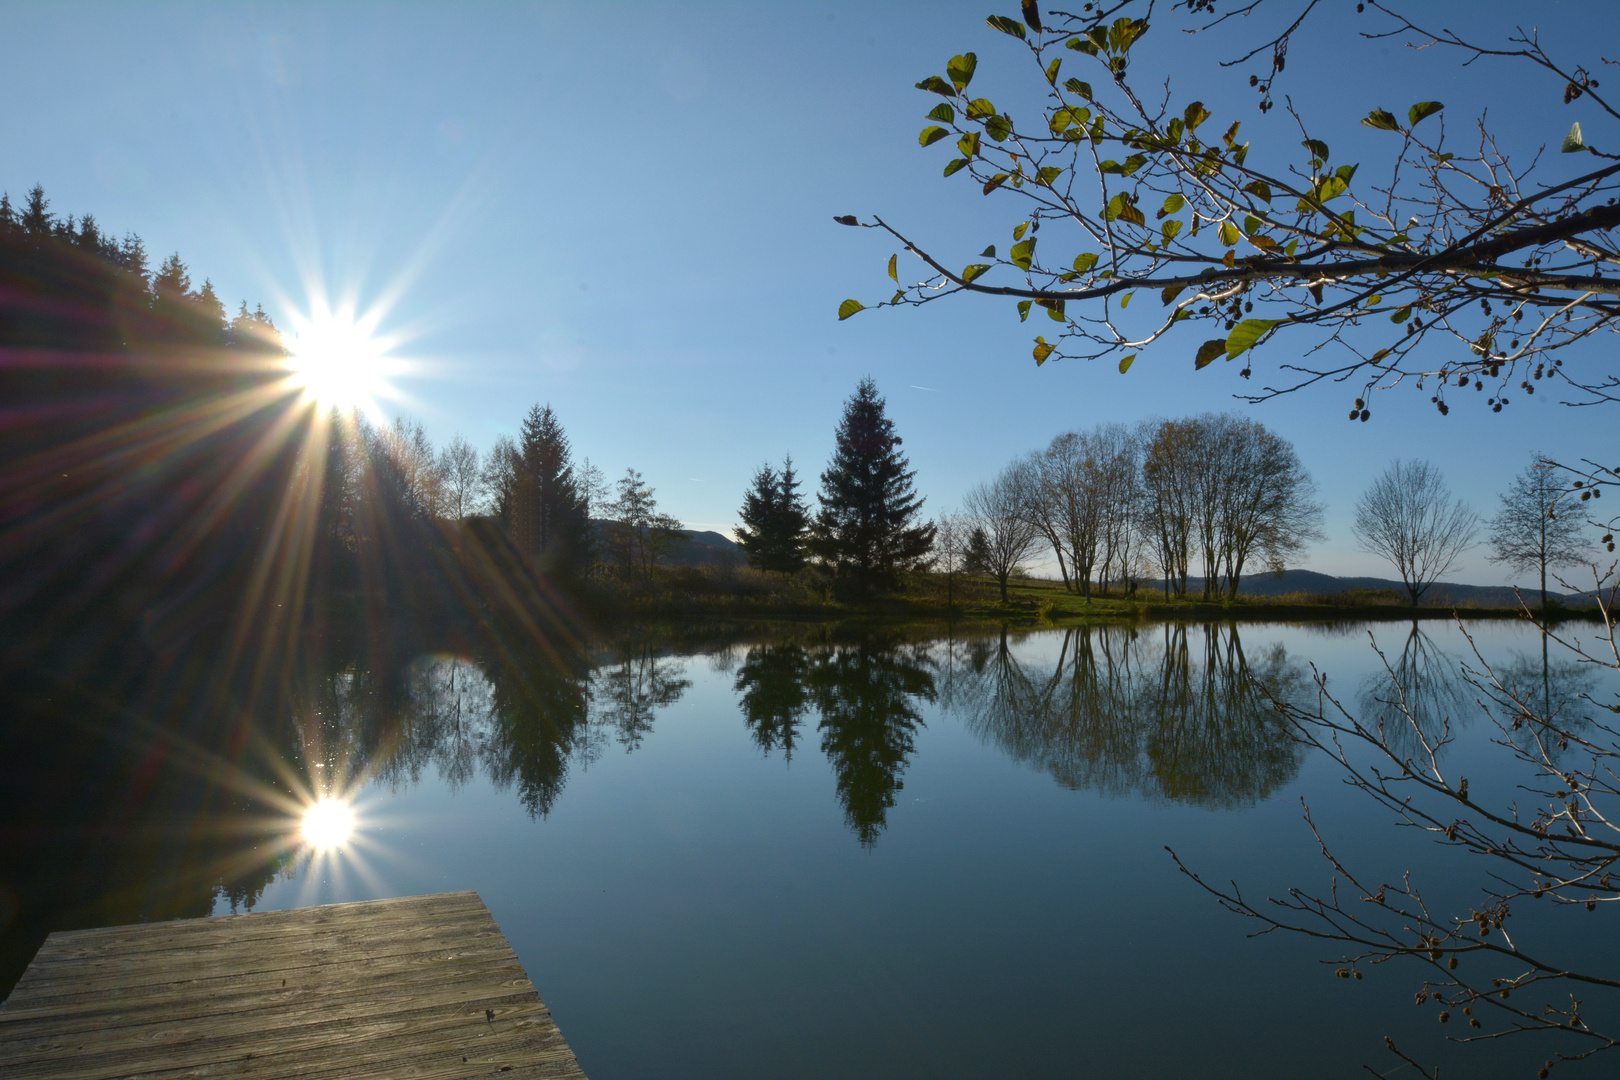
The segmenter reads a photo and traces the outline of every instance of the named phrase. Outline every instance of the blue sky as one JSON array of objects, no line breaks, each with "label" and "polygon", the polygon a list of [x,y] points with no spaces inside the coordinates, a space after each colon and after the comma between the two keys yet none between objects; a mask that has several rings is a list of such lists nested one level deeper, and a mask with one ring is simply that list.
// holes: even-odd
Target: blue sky
[{"label": "blue sky", "polygon": [[[1439,418],[1423,391],[1400,389],[1375,399],[1370,423],[1346,423],[1350,387],[1323,387],[1255,407],[1235,402],[1236,364],[1193,372],[1185,342],[1145,353],[1125,377],[1108,365],[1035,365],[1011,303],[980,298],[834,320],[841,299],[884,299],[890,242],[831,222],[836,213],[881,214],[963,263],[989,242],[1005,244],[1021,207],[940,177],[945,147],[920,148],[915,137],[934,98],[911,87],[964,49],[979,53],[978,88],[1018,116],[1032,82],[1011,41],[982,24],[999,4],[0,5],[0,88],[6,99],[0,186],[16,198],[38,181],[61,213],[93,211],[106,229],[139,231],[156,257],[175,250],[232,305],[260,302],[283,324],[317,290],[387,307],[380,329],[403,336],[411,371],[384,409],[420,417],[437,443],[458,431],[483,448],[537,400],[556,407],[576,447],[614,477],[633,465],[656,487],[663,508],[698,527],[730,528],[752,469],[789,451],[812,482],[829,455],[841,403],[864,374],[878,379],[932,511],[956,505],[965,489],[1061,431],[1107,421],[1231,408],[1251,414],[1294,442],[1328,506],[1328,538],[1303,565],[1330,573],[1384,572],[1354,547],[1348,522],[1356,494],[1394,456],[1428,456],[1480,511],[1533,451],[1612,459],[1614,411],[1563,408],[1546,392],[1493,416],[1471,396]],[[1363,177],[1389,159],[1389,136],[1354,125],[1370,109],[1438,98],[1459,136],[1487,104],[1492,128],[1517,148],[1557,142],[1577,118],[1594,144],[1615,140],[1582,101],[1566,107],[1545,78],[1505,90],[1511,68],[1354,40],[1353,3],[1338,3],[1292,50],[1285,90],[1340,161],[1362,161]],[[1220,121],[1240,118],[1250,139],[1297,137],[1258,113],[1245,68],[1221,72],[1219,43],[1163,31],[1138,48],[1139,71],[1173,73],[1173,100],[1204,99]],[[1620,54],[1612,6],[1545,2],[1534,11],[1548,46],[1596,69],[1598,56]],[[1425,17],[1487,37],[1526,12],[1522,4],[1425,4]],[[1504,580],[1476,551],[1452,579]],[[1259,376],[1287,355],[1272,344],[1256,356]],[[1574,173],[1554,154],[1547,177]]]}]

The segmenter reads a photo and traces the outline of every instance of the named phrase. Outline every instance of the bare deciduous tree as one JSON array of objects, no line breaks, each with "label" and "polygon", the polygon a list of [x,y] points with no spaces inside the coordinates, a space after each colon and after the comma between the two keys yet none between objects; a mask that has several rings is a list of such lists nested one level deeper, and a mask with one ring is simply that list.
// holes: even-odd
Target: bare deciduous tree
[{"label": "bare deciduous tree", "polygon": [[1357,503],[1353,531],[1362,549],[1389,560],[1396,568],[1415,608],[1425,591],[1472,545],[1479,517],[1460,500],[1453,497],[1438,469],[1426,460],[1396,461],[1363,493]]},{"label": "bare deciduous tree", "polygon": [[1008,581],[1036,549],[1041,535],[1028,516],[1028,490],[1033,481],[1028,460],[1010,464],[992,481],[974,486],[964,499],[964,508],[983,531],[987,543],[989,572],[996,578],[1003,604],[1008,601]]},{"label": "bare deciduous tree", "polygon": [[946,512],[936,519],[934,539],[935,567],[946,574],[947,582],[947,608],[954,606],[954,578],[964,567],[972,530],[972,522],[961,514]]},{"label": "bare deciduous tree", "polygon": [[1541,608],[1547,608],[1547,572],[1550,567],[1576,565],[1592,555],[1591,546],[1582,542],[1580,517],[1574,510],[1572,493],[1548,461],[1536,454],[1533,462],[1513,478],[1507,491],[1501,495],[1501,510],[1491,519],[1488,536],[1492,561],[1506,564],[1511,573],[1538,572]]},{"label": "bare deciduous tree", "polygon": [[444,513],[458,522],[478,510],[484,492],[484,484],[479,452],[458,432],[441,450],[438,461],[438,470],[442,484]]}]

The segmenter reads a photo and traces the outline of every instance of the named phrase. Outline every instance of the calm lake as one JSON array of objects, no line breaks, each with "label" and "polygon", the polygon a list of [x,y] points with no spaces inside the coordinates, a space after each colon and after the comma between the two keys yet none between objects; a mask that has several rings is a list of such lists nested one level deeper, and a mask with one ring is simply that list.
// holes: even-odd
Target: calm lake
[{"label": "calm lake", "polygon": [[[239,773],[198,767],[198,782],[232,788],[226,834],[199,841],[194,818],[120,860],[124,920],[476,889],[501,925],[587,1073],[598,1080],[649,1077],[1349,1077],[1396,1070],[1383,1036],[1461,1076],[1532,1076],[1547,1046],[1509,1041],[1443,1049],[1433,1011],[1412,1004],[1423,972],[1390,964],[1357,981],[1333,978],[1337,949],[1294,936],[1245,937],[1253,930],[1177,870],[1165,847],[1214,883],[1236,880],[1248,897],[1329,888],[1330,874],[1301,816],[1304,799],[1338,855],[1377,882],[1417,870],[1432,904],[1465,910],[1485,870],[1406,829],[1342,782],[1342,767],[1296,742],[1246,677],[1296,700],[1313,699],[1312,665],[1349,709],[1377,712],[1390,684],[1368,632],[1431,723],[1450,716],[1459,738],[1447,753],[1478,790],[1515,782],[1462,670],[1479,662],[1455,624],[1433,622],[1306,626],[1173,624],[931,636],[804,630],[710,641],[649,633],[579,651],[500,657],[429,653],[379,669],[357,660],[331,659],[236,740]],[[1544,673],[1539,632],[1521,623],[1471,623],[1474,645],[1489,663],[1562,692],[1614,693],[1613,672],[1575,668],[1555,652]],[[275,843],[289,791],[352,793],[358,832],[342,849],[317,855]],[[1540,932],[1550,945],[1620,960],[1616,916],[1609,908]],[[158,893],[193,891],[183,912]]]}]

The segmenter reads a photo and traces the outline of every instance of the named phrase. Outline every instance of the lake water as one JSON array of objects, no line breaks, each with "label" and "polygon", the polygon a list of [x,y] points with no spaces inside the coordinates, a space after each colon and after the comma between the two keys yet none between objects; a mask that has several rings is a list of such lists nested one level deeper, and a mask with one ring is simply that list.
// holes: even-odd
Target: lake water
[{"label": "lake water", "polygon": [[[353,795],[359,831],[336,853],[286,852],[244,824],[252,843],[212,851],[205,892],[215,914],[475,888],[507,935],[588,1075],[600,1080],[647,1077],[1348,1077],[1395,1070],[1383,1037],[1459,1076],[1533,1076],[1546,1044],[1444,1045],[1433,1012],[1411,1002],[1424,973],[1395,964],[1337,980],[1334,946],[1283,934],[1260,938],[1177,869],[1166,848],[1213,882],[1235,879],[1249,897],[1327,888],[1331,876],[1301,815],[1305,800],[1337,854],[1377,881],[1418,870],[1434,903],[1466,911],[1484,868],[1403,829],[1342,780],[1342,767],[1320,752],[1306,752],[1244,677],[1252,674],[1280,696],[1309,699],[1313,664],[1349,708],[1377,711],[1388,681],[1368,631],[1434,723],[1450,716],[1459,736],[1447,755],[1480,789],[1514,781],[1462,675],[1474,653],[1455,625],[1149,625],[944,637],[808,630],[711,642],[645,635],[582,651],[499,657],[428,653],[387,672],[336,662],[294,696],[277,731],[253,733],[242,753],[279,761],[241,801],[244,820],[292,790],[328,789]],[[1540,940],[1611,971],[1620,957],[1616,917],[1606,905],[1577,926],[1549,925]],[[1488,662],[1541,677],[1541,639],[1532,626],[1488,621],[1469,628]],[[1550,685],[1611,694],[1612,672],[1574,670],[1554,656]]]}]

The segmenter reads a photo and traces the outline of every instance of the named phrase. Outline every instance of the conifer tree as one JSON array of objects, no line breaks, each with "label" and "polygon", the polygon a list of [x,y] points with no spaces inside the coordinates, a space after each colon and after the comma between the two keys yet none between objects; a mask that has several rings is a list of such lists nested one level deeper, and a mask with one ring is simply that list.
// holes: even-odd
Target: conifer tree
[{"label": "conifer tree", "polygon": [[918,567],[928,556],[935,532],[932,524],[914,524],[924,500],[916,494],[908,459],[897,450],[901,443],[872,378],[863,379],[847,403],[837,431],[834,458],[821,476],[820,509],[814,528],[813,549],[832,564],[840,575],[862,591],[895,584],[899,573]]},{"label": "conifer tree", "polygon": [[802,568],[806,560],[805,549],[809,520],[808,510],[799,491],[800,486],[789,455],[780,474],[766,463],[756,472],[740,513],[744,523],[737,529],[738,541],[750,564],[762,570],[791,574]]},{"label": "conifer tree", "polygon": [[587,509],[573,474],[569,442],[551,406],[534,406],[523,421],[513,464],[514,476],[507,509],[513,539],[518,548],[542,567],[553,570],[569,570],[589,553]]}]

